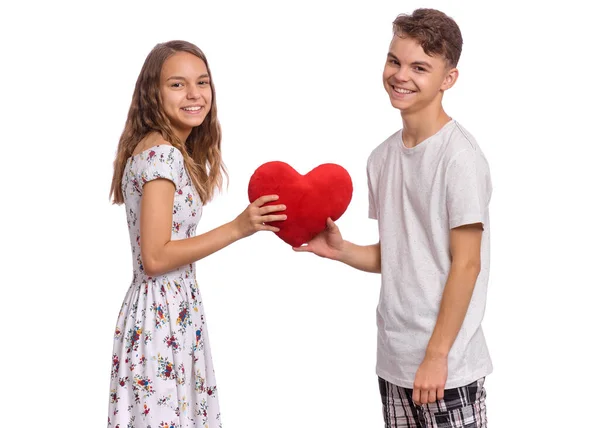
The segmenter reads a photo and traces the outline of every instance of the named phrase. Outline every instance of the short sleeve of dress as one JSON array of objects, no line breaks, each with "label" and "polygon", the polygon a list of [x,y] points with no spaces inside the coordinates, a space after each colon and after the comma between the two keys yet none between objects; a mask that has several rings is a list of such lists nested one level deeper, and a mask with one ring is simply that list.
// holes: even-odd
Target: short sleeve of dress
[{"label": "short sleeve of dress", "polygon": [[177,190],[181,187],[181,181],[183,174],[184,167],[181,152],[174,147],[167,145],[158,145],[139,154],[139,159],[137,159],[138,167],[139,181],[140,187],[153,180],[160,179],[166,179],[174,183]]}]

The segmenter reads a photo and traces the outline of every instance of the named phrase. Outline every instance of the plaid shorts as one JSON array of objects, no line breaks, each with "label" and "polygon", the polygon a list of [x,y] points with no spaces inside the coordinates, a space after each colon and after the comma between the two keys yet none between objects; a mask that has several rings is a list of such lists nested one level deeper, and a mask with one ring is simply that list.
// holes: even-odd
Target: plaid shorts
[{"label": "plaid shorts", "polygon": [[394,385],[379,377],[379,386],[382,399],[383,413],[386,428],[487,428],[486,407],[485,403],[486,393],[483,385],[485,378],[480,379],[466,386],[444,390],[444,399],[418,407],[412,400],[413,390]]}]

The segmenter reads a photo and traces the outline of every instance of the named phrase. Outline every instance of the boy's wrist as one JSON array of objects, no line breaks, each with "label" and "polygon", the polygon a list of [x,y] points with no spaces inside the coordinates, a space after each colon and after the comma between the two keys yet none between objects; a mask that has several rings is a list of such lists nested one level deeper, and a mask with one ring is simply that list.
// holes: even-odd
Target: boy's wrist
[{"label": "boy's wrist", "polygon": [[334,257],[334,260],[339,261],[345,263],[347,263],[348,257],[348,248],[350,243],[348,241],[344,240],[343,240],[340,247]]},{"label": "boy's wrist", "polygon": [[442,346],[436,346],[431,344],[430,343],[426,349],[426,358],[436,359],[443,358],[448,358],[449,350]]}]

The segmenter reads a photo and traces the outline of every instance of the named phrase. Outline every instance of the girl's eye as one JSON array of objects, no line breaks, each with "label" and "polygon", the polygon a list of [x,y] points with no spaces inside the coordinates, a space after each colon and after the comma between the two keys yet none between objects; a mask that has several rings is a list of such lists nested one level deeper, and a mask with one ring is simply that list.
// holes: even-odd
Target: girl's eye
[{"label": "girl's eye", "polygon": [[182,86],[182,84],[180,83],[173,83],[171,86],[171,87],[178,88]]}]

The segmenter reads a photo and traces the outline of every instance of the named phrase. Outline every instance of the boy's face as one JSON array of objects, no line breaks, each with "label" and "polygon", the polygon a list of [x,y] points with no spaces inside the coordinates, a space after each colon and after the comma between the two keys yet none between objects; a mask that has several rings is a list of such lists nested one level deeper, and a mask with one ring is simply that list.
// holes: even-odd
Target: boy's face
[{"label": "boy's face", "polygon": [[385,67],[383,73],[383,80],[384,86],[390,98],[392,105],[403,113],[408,113],[418,111],[434,102],[441,103],[443,92],[453,86],[458,76],[458,70],[449,66],[444,58],[438,55],[432,56],[427,55],[417,41],[408,37],[404,38],[394,36],[390,46]]}]

